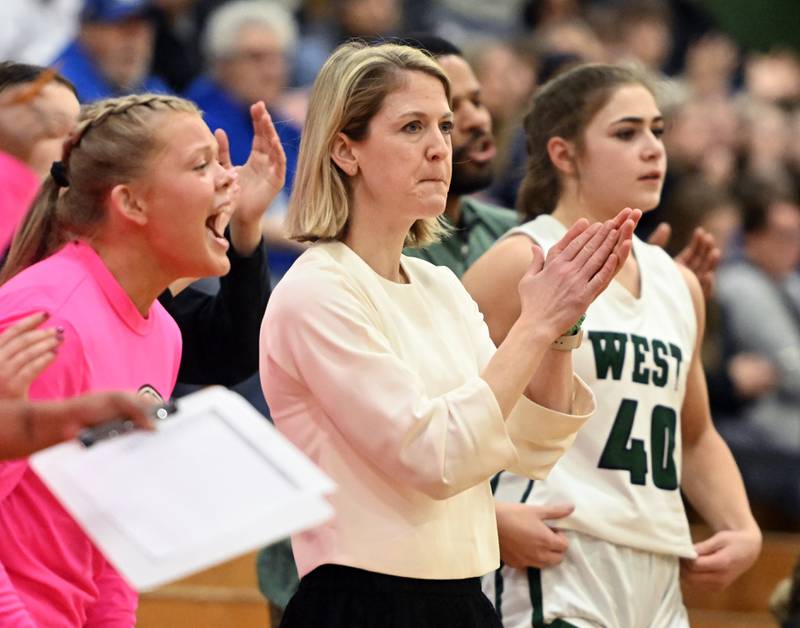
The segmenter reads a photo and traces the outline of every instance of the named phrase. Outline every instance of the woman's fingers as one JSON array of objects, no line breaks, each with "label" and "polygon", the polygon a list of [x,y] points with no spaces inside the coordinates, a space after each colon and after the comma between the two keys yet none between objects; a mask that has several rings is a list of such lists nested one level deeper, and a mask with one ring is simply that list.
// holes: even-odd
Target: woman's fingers
[{"label": "woman's fingers", "polygon": [[[623,253],[621,249],[622,244],[631,240],[635,226],[635,221],[639,219],[634,210],[626,209],[615,218],[605,223],[604,229],[593,237],[576,256],[575,260],[584,272],[584,277],[591,278],[603,267],[610,254],[615,253],[619,270],[627,258],[627,253]],[[618,218],[627,216],[622,223],[618,223]]]},{"label": "woman's fingers", "polygon": [[[618,213],[615,217],[611,219],[612,225],[613,228],[618,229],[629,219],[633,219],[638,223],[638,219],[641,215],[640,210],[633,209],[629,207],[626,207]],[[637,211],[638,213],[638,217],[634,218]]]},{"label": "woman's fingers", "polygon": [[564,236],[555,244],[551,247],[548,254],[548,259],[559,255],[572,243],[572,241],[586,230],[590,225],[589,221],[583,218],[577,221],[569,228]]},{"label": "woman's fingers", "polygon": [[[632,245],[632,239],[638,217],[635,221],[633,218],[629,218],[621,227],[619,230],[618,239],[614,251],[617,255],[618,259],[618,269],[622,267],[631,251]],[[623,247],[627,242],[627,247],[623,253]]]},{"label": "woman's fingers", "polygon": [[619,243],[621,243],[632,238],[637,225],[642,216],[642,211],[638,209],[631,209],[624,220],[621,222],[614,221],[615,226],[618,230],[620,235]]},{"label": "woman's fingers", "polygon": [[602,238],[595,242],[590,242],[576,258],[576,262],[581,264],[577,271],[588,281],[602,268],[616,247],[618,240],[618,232],[616,228],[604,233]]},{"label": "woman's fingers", "polygon": [[627,208],[620,213],[615,220],[615,225],[618,228],[627,221],[629,220],[633,222],[633,229],[637,226],[643,214],[641,210],[637,208]]},{"label": "woman's fingers", "polygon": [[[548,259],[552,259],[557,256],[567,261],[578,258],[578,262],[582,265],[590,258],[610,231],[614,229],[625,234],[629,239],[642,214],[638,209],[625,208],[613,218],[603,223],[595,223],[588,225],[586,219],[581,219],[574,224],[556,245],[551,248]],[[590,248],[587,255],[580,255],[588,244]],[[603,236],[595,240],[598,231],[603,231]]]},{"label": "woman's fingers", "polygon": [[[615,241],[607,257],[599,269],[591,278],[587,284],[588,291],[592,301],[606,288],[627,259],[632,249],[632,237],[635,224],[633,219],[628,218],[614,237]],[[606,251],[598,251],[597,257],[593,260],[596,265],[601,258],[600,254]]]},{"label": "woman's fingers", "polygon": [[581,249],[575,256],[573,262],[578,265],[578,268],[583,269],[592,260],[596,259],[595,256],[599,251],[605,250],[605,254],[602,259],[591,272],[590,276],[600,267],[610,252],[616,242],[617,236],[617,230],[612,227],[611,221],[606,221],[584,245]]},{"label": "woman's fingers", "polygon": [[529,274],[538,274],[544,266],[545,258],[543,251],[537,244],[531,245],[532,259],[527,272]]},{"label": "woman's fingers", "polygon": [[[586,224],[585,219],[575,224],[548,254],[538,289],[550,295],[552,302],[559,304],[554,313],[558,325],[569,318],[571,324],[608,285],[630,253],[634,228],[641,215],[639,210],[627,208],[605,223]],[[537,271],[528,270],[531,275],[535,275]]]},{"label": "woman's fingers", "polygon": [[587,287],[590,298],[589,303],[591,303],[608,285],[615,275],[617,271],[619,263],[619,259],[616,253],[611,253],[606,259],[603,265],[587,283]]},{"label": "woman's fingers", "polygon": [[[557,256],[558,260],[562,262],[570,262],[577,257],[584,248],[599,232],[603,231],[607,232],[607,226],[603,223],[594,223],[589,226],[573,239],[567,245]],[[555,255],[548,255],[548,260],[553,259],[557,259]]]}]

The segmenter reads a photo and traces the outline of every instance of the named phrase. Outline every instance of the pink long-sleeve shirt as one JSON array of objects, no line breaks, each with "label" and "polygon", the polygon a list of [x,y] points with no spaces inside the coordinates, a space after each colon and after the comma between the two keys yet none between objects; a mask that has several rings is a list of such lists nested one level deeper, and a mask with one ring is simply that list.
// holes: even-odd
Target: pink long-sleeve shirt
[{"label": "pink long-sleeve shirt", "polygon": [[[56,359],[34,382],[29,393],[32,399],[60,399],[86,392],[114,389],[131,390],[154,390],[166,399],[170,396],[177,377],[181,350],[181,336],[176,324],[157,301],[144,318],[94,250],[86,244],[74,241],[52,256],[28,268],[0,288],[0,330],[22,317],[44,309],[51,315],[46,325],[64,327],[64,340]],[[23,459],[0,464],[0,626],[62,628],[80,626],[133,626],[138,596],[95,547]]]}]

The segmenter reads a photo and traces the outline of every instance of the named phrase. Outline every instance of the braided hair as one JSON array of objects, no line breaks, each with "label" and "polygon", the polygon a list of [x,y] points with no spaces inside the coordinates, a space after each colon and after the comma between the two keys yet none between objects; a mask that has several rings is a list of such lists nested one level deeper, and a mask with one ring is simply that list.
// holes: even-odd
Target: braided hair
[{"label": "braided hair", "polygon": [[0,285],[22,270],[52,254],[74,237],[91,235],[104,221],[107,196],[115,186],[145,175],[152,156],[158,148],[157,119],[165,112],[199,113],[197,107],[189,101],[178,97],[159,94],[141,94],[101,100],[84,106],[77,127],[64,145],[60,162],[56,162],[17,233],[0,276]]}]

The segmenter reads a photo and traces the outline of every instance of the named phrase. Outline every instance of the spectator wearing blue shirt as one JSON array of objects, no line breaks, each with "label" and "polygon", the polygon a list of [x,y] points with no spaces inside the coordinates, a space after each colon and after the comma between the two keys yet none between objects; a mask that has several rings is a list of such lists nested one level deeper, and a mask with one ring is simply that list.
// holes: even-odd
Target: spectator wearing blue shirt
[{"label": "spectator wearing blue shirt", "polygon": [[153,51],[154,31],[150,18],[147,0],[86,0],[82,13],[78,35],[56,59],[60,72],[74,84],[81,102],[89,102],[103,98],[144,91],[167,92],[168,88],[161,80],[149,74]]}]

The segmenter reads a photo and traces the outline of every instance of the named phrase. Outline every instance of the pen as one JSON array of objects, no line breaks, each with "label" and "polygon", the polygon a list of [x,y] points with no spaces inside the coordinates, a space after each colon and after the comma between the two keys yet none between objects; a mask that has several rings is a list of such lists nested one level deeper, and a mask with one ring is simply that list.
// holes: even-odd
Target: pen
[{"label": "pen", "polygon": [[[106,440],[133,431],[136,427],[135,423],[128,419],[116,419],[91,428],[85,428],[79,432],[77,438],[82,445],[87,448],[101,441]],[[152,411],[152,415],[155,420],[160,421],[166,420],[169,416],[177,411],[177,405],[173,402],[168,402],[162,405],[155,406]]]}]

